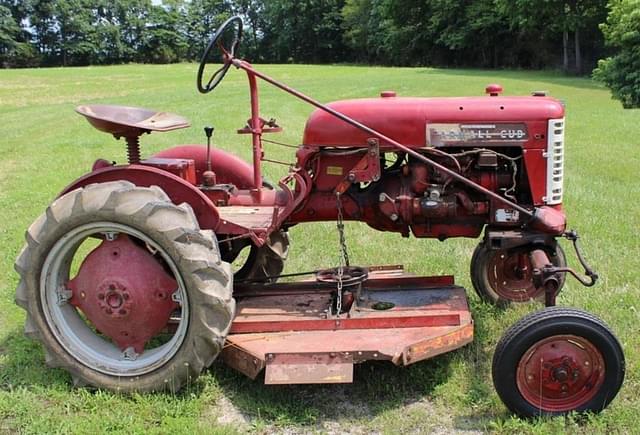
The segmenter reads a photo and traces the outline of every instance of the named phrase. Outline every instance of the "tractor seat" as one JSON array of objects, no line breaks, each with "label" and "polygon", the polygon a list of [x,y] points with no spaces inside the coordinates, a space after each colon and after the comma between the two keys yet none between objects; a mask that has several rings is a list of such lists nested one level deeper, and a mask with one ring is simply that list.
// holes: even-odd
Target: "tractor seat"
[{"label": "tractor seat", "polygon": [[104,105],[81,105],[76,108],[76,112],[86,117],[90,124],[101,131],[113,134],[116,138],[123,137],[136,137],[152,131],[164,132],[189,127],[190,124],[188,120],[178,115],[166,112],[157,112],[152,110],[141,108],[124,106]]}]

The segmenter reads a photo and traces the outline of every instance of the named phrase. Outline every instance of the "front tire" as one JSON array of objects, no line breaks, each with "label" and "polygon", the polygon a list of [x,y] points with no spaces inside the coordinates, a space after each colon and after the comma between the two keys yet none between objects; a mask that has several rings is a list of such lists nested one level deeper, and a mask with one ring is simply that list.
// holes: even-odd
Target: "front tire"
[{"label": "front tire", "polygon": [[503,403],[513,412],[523,417],[550,416],[564,415],[570,412],[600,412],[614,399],[622,384],[625,372],[625,361],[621,345],[608,327],[598,318],[586,312],[569,308],[551,307],[527,315],[507,330],[497,346],[493,358],[492,375],[495,388]]},{"label": "front tire", "polygon": [[[65,368],[71,375],[75,385],[86,385],[124,392],[139,391],[178,390],[190,379],[194,379],[211,364],[221,350],[233,317],[235,304],[232,298],[232,277],[229,264],[221,261],[215,236],[211,231],[201,230],[190,206],[185,204],[176,207],[162,190],[156,187],[142,188],[125,181],[89,185],[68,193],[54,201],[30,227],[26,235],[27,243],[14,265],[21,278],[16,293],[16,303],[27,311],[24,333],[44,344],[47,366]],[[156,261],[178,285],[172,297],[178,308],[170,317],[177,322],[173,332],[167,323],[167,338],[159,342],[157,336],[144,342],[144,351],[134,352],[132,347],[124,349],[108,334],[103,334],[92,324],[90,310],[83,311],[69,301],[80,296],[75,294],[68,300],[61,298],[68,290],[73,275],[72,264],[80,246],[87,240],[110,240],[109,233],[134,241],[141,251],[147,252],[151,262]],[[157,315],[152,310],[130,297],[125,313],[113,321],[114,326],[128,315],[136,317]],[[82,299],[97,294],[104,300],[104,294],[82,290]],[[103,272],[118,280],[118,270]],[[136,275],[138,271],[126,270],[129,275]],[[124,295],[128,299],[135,289]]]}]

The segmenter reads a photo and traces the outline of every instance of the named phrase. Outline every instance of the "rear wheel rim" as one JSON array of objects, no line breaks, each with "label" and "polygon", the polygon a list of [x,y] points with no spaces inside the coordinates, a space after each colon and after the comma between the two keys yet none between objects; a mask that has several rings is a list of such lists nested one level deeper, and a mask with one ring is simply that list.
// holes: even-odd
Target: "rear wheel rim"
[{"label": "rear wheel rim", "polygon": [[[40,279],[40,297],[43,313],[50,330],[60,345],[76,360],[91,369],[108,375],[119,376],[139,376],[157,369],[173,358],[184,342],[189,321],[189,304],[185,285],[176,264],[163,248],[141,231],[125,225],[109,222],[96,222],[77,227],[68,232],[56,242],[47,255],[42,268]],[[124,234],[140,240],[159,253],[173,275],[178,285],[175,298],[180,301],[180,319],[173,335],[168,341],[154,348],[146,349],[139,355],[133,356],[119,349],[116,345],[97,334],[80,314],[76,308],[67,303],[59,303],[59,289],[69,281],[70,267],[76,252],[84,240],[91,236],[102,235],[111,233]]]},{"label": "rear wheel rim", "polygon": [[604,383],[605,375],[605,364],[603,355],[591,342],[585,338],[573,335],[558,335],[543,339],[533,344],[523,355],[518,363],[516,375],[518,389],[523,398],[533,406],[546,412],[565,412],[573,410],[579,410],[593,399]]}]

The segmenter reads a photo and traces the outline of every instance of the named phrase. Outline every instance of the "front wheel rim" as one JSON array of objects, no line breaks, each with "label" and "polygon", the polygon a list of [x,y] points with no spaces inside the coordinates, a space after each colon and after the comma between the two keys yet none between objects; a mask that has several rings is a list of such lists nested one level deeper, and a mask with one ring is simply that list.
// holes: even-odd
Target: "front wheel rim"
[{"label": "front wheel rim", "polygon": [[[77,227],[68,232],[55,243],[45,258],[40,277],[40,299],[45,320],[52,334],[70,356],[88,368],[107,375],[118,376],[139,376],[158,369],[174,357],[184,342],[187,332],[189,320],[189,303],[185,285],[174,261],[160,245],[139,230],[125,225],[109,222],[96,222]],[[171,271],[178,285],[176,299],[181,301],[180,319],[174,334],[167,342],[136,355],[124,351],[95,333],[74,307],[67,303],[60,303],[59,290],[68,282],[71,264],[74,256],[83,241],[92,235],[120,233],[137,238],[159,253]]]},{"label": "front wheel rim", "polygon": [[603,354],[586,338],[573,335],[558,335],[543,339],[533,344],[523,355],[518,363],[516,374],[517,387],[523,398],[533,406],[547,412],[566,412],[572,410],[578,410],[592,400],[603,385],[605,376],[605,364]]}]

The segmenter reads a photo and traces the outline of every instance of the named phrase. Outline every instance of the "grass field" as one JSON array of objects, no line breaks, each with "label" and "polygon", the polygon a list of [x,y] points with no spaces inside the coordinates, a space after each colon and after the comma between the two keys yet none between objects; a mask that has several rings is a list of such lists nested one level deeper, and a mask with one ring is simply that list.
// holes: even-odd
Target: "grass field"
[{"label": "grass field", "polygon": [[[365,364],[356,367],[354,385],[269,387],[247,379],[218,363],[178,394],[126,395],[72,388],[66,372],[46,368],[41,347],[22,336],[24,312],[12,303],[17,279],[12,265],[23,243],[24,230],[68,182],[88,171],[96,157],[124,162],[124,145],[90,127],[72,108],[81,103],[107,103],[149,107],[179,113],[191,120],[194,128],[142,138],[145,155],[177,143],[203,143],[202,125],[213,124],[216,128],[216,145],[250,159],[249,138],[235,134],[249,116],[246,77],[232,70],[219,89],[204,97],[195,91],[195,65],[132,66],[0,71],[0,432],[186,432],[215,433],[240,432],[423,432],[482,431],[536,433],[637,433],[640,410],[640,190],[636,175],[640,164],[640,110],[624,111],[605,89],[587,79],[568,78],[556,73],[352,67],[344,66],[265,66],[264,71],[325,102],[335,99],[374,96],[382,90],[393,89],[400,95],[431,96],[482,95],[486,83],[501,82],[507,94],[528,94],[534,90],[546,90],[567,103],[566,208],[571,227],[581,230],[586,255],[603,278],[595,288],[586,289],[569,279],[558,303],[588,310],[603,318],[616,332],[627,354],[627,375],[622,390],[610,407],[600,415],[526,421],[511,417],[494,392],[490,377],[491,353],[503,331],[524,314],[541,307],[530,303],[503,311],[482,303],[469,291],[476,327],[476,342],[459,351],[403,369],[384,364]],[[409,271],[419,274],[455,273],[459,283],[470,289],[468,265],[476,240],[454,240],[443,243],[430,240],[403,239],[398,235],[374,232],[365,225],[347,224],[347,236],[353,264],[404,264]],[[335,265],[338,257],[337,235],[333,223],[298,226],[291,230],[292,247],[285,273]],[[297,144],[311,108],[274,89],[263,87],[263,117],[276,117],[286,130],[277,140]],[[267,145],[267,157],[293,160],[293,151]],[[284,174],[282,167],[266,164],[266,175],[274,181]]]}]

